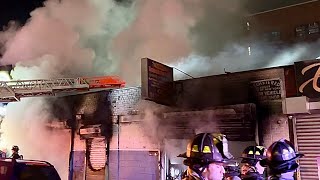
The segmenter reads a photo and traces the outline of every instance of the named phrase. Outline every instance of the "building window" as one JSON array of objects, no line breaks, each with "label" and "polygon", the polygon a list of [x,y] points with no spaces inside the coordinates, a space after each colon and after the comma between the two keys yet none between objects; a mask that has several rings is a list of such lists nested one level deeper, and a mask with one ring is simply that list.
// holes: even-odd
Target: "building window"
[{"label": "building window", "polygon": [[307,33],[307,26],[305,25],[301,25],[295,28],[296,37],[301,38],[305,37]]},{"label": "building window", "polygon": [[272,32],[271,33],[271,41],[280,41],[280,34],[281,36],[280,32],[276,31]]},{"label": "building window", "polygon": [[317,22],[315,22],[308,25],[308,34],[318,34],[319,32],[319,23]]},{"label": "building window", "polygon": [[271,31],[273,32],[269,32],[264,34],[264,38],[266,41],[275,42],[280,41],[281,33],[278,31]]}]

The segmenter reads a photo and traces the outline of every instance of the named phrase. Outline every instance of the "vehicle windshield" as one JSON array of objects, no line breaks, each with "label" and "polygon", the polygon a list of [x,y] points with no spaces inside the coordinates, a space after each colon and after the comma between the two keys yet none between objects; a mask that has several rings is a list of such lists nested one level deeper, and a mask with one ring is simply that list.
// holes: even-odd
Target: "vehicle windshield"
[{"label": "vehicle windshield", "polygon": [[53,166],[36,165],[32,165],[20,164],[18,169],[17,176],[19,180],[57,180],[61,180],[57,172]]}]

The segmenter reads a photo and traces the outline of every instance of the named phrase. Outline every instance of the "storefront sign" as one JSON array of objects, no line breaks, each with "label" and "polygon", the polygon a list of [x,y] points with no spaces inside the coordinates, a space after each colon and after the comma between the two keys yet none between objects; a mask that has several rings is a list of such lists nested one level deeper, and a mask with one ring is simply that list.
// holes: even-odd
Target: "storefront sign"
[{"label": "storefront sign", "polygon": [[307,96],[309,98],[319,98],[320,96],[320,78],[319,80],[320,74],[320,60],[311,60],[309,61],[305,61],[297,62],[295,63],[295,67],[296,81],[298,89],[298,93],[301,95]]},{"label": "storefront sign", "polygon": [[282,98],[282,84],[280,79],[266,79],[268,80],[263,80],[255,81],[251,82],[251,87],[253,91],[254,95],[256,99],[257,100],[261,102],[266,101],[277,100],[281,100]]},{"label": "storefront sign", "polygon": [[143,58],[141,62],[141,66],[142,88],[142,97],[145,99],[150,100],[156,102],[160,104],[171,105],[173,104],[173,68],[170,67],[155,61],[147,58]]}]

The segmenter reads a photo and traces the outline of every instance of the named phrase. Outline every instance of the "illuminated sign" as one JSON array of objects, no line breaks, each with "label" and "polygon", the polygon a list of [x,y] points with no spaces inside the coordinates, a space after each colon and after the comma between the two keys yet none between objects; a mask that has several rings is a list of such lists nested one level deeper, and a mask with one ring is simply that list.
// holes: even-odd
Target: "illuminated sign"
[{"label": "illuminated sign", "polygon": [[141,66],[142,94],[142,98],[153,101],[160,104],[171,105],[173,104],[173,68],[170,67],[155,61],[148,58],[143,58],[141,62]]},{"label": "illuminated sign", "polygon": [[307,61],[295,62],[295,67],[296,83],[298,88],[298,92],[301,96],[302,95],[306,96],[310,98],[319,98],[320,96],[320,78],[319,80],[320,74],[320,61],[318,60],[311,60]]}]

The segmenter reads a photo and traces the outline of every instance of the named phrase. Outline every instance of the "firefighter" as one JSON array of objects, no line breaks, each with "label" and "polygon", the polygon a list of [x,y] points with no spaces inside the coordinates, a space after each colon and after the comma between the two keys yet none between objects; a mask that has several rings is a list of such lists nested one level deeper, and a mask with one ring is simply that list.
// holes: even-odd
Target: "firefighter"
[{"label": "firefighter", "polygon": [[247,146],[249,147],[245,148],[243,152],[241,157],[242,159],[241,164],[242,162],[241,171],[241,179],[246,180],[262,180],[264,171],[265,168],[260,165],[260,160],[264,159],[266,154],[266,149],[262,146]]},{"label": "firefighter", "polygon": [[280,140],[275,142],[268,148],[267,153],[267,157],[260,162],[261,165],[264,166],[268,167],[270,171],[269,173],[270,175],[268,179],[271,180],[294,180],[294,172],[299,166],[296,161],[297,159],[302,157],[304,155],[297,153],[294,149],[294,147],[288,140],[284,139],[280,139]]},{"label": "firefighter", "polygon": [[23,156],[19,155],[19,147],[15,145],[14,145],[11,150],[12,150],[12,153],[11,158],[14,159],[22,159],[22,157]]},{"label": "firefighter", "polygon": [[1,150],[0,151],[0,158],[6,158],[6,152]]},{"label": "firefighter", "polygon": [[[227,160],[223,158],[223,154],[219,152],[219,150],[215,144],[215,140],[213,135],[209,133],[200,133],[195,136],[188,144],[187,148],[187,152],[178,156],[179,157],[187,158],[183,162],[188,168],[188,169],[184,180],[222,180],[225,172],[223,164]],[[228,144],[224,144],[225,146]]]},{"label": "firefighter", "polygon": [[223,179],[228,180],[241,180],[240,177],[240,168],[238,163],[236,161],[235,163],[231,163],[225,166],[225,171],[226,171],[224,176],[225,178]]}]

